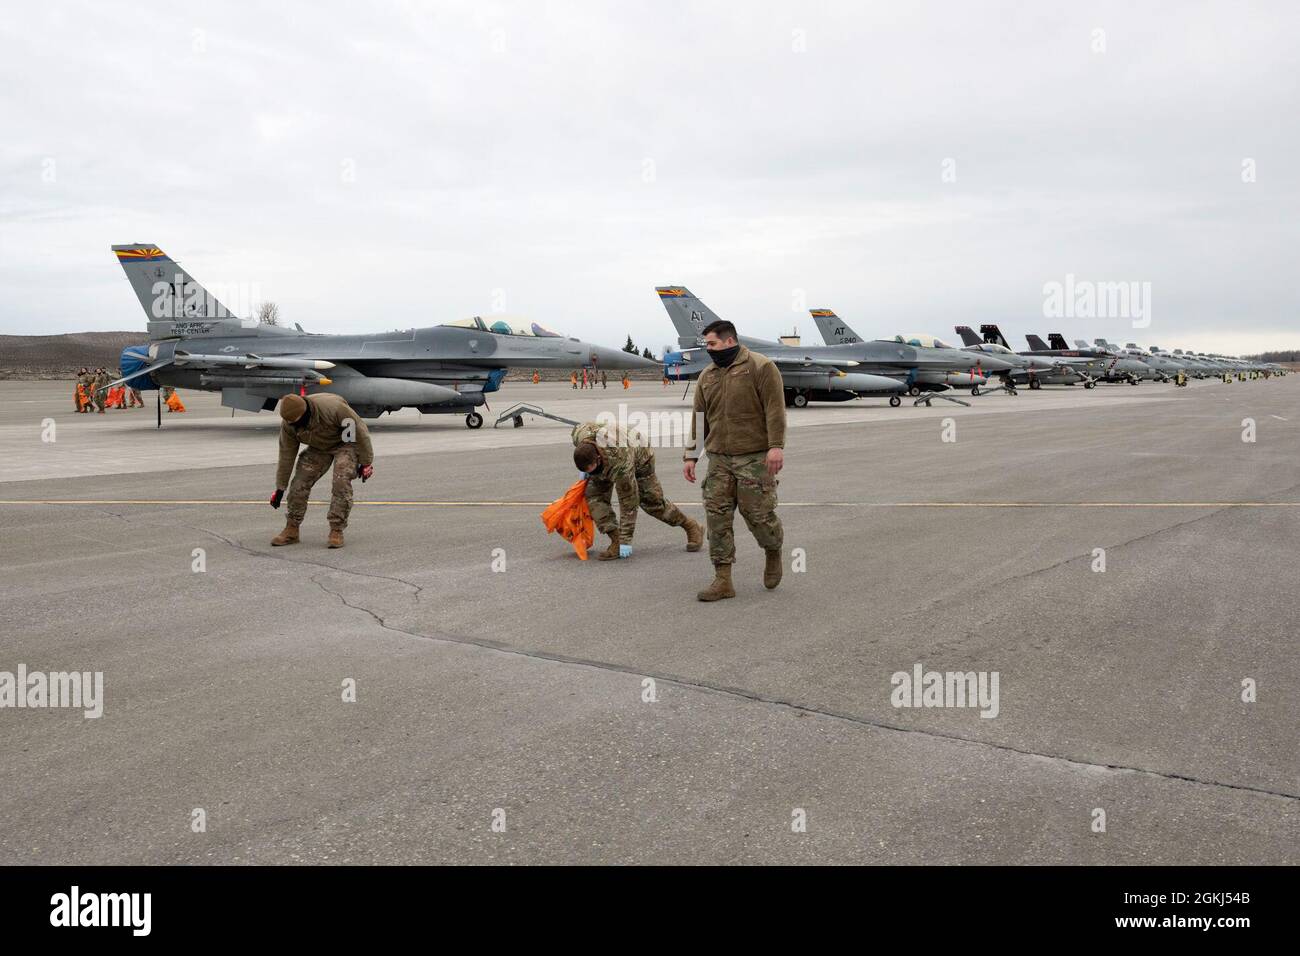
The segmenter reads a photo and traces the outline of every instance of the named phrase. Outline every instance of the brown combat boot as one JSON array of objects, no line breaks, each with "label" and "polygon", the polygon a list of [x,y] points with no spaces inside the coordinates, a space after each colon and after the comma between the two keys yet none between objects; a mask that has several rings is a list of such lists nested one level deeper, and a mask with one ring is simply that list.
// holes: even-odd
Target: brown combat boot
[{"label": "brown combat boot", "polygon": [[766,556],[763,578],[765,589],[774,589],[778,586],[782,578],[783,570],[782,552],[778,550],[769,550],[765,552]]},{"label": "brown combat boot", "polygon": [[715,569],[715,578],[708,587],[697,594],[698,600],[708,602],[735,597],[735,591],[732,582],[731,572],[733,567],[729,564],[716,564]]},{"label": "brown combat boot", "polygon": [[284,530],[270,541],[272,546],[283,546],[299,543],[299,526],[287,522]]},{"label": "brown combat boot", "polygon": [[331,549],[335,549],[344,547],[344,538],[342,529],[336,528],[332,528],[328,536],[327,547]]},{"label": "brown combat boot", "polygon": [[682,527],[686,528],[687,542],[686,550],[689,552],[697,552],[701,549],[704,538],[704,530],[701,524],[686,516]]},{"label": "brown combat boot", "polygon": [[610,534],[610,543],[606,550],[597,554],[597,559],[602,561],[609,560],[615,560],[619,558],[620,547],[621,541],[620,536],[620,532],[616,530]]}]

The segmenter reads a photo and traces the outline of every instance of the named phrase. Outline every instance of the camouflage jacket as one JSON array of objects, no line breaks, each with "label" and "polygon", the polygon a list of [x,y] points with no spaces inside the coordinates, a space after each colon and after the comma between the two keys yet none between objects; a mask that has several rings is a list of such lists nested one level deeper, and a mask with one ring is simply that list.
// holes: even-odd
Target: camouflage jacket
[{"label": "camouflage jacket", "polygon": [[298,428],[288,422],[282,422],[279,440],[279,455],[276,483],[277,488],[287,488],[300,444],[305,444],[314,449],[333,455],[349,446],[344,440],[345,422],[353,423],[357,465],[367,465],[373,463],[373,450],[368,429],[361,417],[343,398],[330,393],[320,393],[305,397],[312,414],[305,428]]},{"label": "camouflage jacket", "polygon": [[630,544],[635,530],[636,516],[640,503],[640,495],[636,477],[637,467],[653,463],[653,452],[638,432],[622,430],[617,423],[602,424],[597,422],[588,422],[577,426],[571,431],[574,446],[590,441],[595,443],[601,450],[603,462],[600,468],[589,477],[588,497],[596,496],[606,501],[610,500],[612,491],[616,491],[619,499],[620,542]]}]

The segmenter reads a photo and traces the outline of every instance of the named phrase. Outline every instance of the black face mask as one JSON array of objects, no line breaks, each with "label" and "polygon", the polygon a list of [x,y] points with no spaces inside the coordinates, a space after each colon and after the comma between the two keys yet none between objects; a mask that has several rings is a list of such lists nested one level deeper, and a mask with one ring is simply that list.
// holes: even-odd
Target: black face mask
[{"label": "black face mask", "polygon": [[716,365],[723,368],[729,367],[737,357],[740,348],[739,344],[732,347],[714,350],[708,350],[709,356]]},{"label": "black face mask", "polygon": [[308,405],[304,411],[303,415],[293,424],[296,429],[304,429],[309,423],[311,414],[310,405]]}]

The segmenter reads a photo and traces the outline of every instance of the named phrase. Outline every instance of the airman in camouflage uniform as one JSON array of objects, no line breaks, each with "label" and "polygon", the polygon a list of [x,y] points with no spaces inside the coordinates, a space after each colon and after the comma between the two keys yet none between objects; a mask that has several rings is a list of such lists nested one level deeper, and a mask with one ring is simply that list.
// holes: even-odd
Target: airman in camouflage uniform
[{"label": "airman in camouflage uniform", "polygon": [[[630,556],[638,509],[671,526],[685,528],[687,535],[687,551],[698,551],[703,545],[703,528],[665,498],[655,471],[654,454],[639,433],[624,430],[616,423],[589,422],[576,426],[572,432],[575,465],[588,476],[585,496],[597,528],[611,537],[609,547],[596,557],[601,561]],[[616,522],[611,500],[615,490],[619,497],[619,517]]]},{"label": "airman in camouflage uniform", "polygon": [[[328,471],[332,471],[331,503],[327,516],[331,529],[328,541],[329,548],[341,548],[353,500],[353,478],[368,479],[373,472],[373,450],[367,426],[356,411],[341,397],[327,392],[308,396],[286,395],[280,402],[281,425],[276,491],[271,500],[272,507],[278,509],[283,492],[288,489],[286,527],[271,543],[275,547],[299,542],[299,527],[305,515],[312,486]],[[298,454],[301,443],[307,446]]]},{"label": "airman in camouflage uniform", "polygon": [[720,320],[705,327],[702,334],[714,364],[701,373],[695,391],[690,445],[685,455],[684,474],[688,481],[695,482],[695,465],[700,453],[695,424],[702,417],[704,428],[703,443],[710,459],[703,487],[710,556],[716,570],[713,582],[696,596],[703,602],[735,597],[731,576],[735,553],[733,522],[737,508],[765,554],[764,587],[774,590],[782,578],[783,529],[777,513],[777,474],[782,467],[786,421],[783,382],[778,368],[768,358],[739,345],[733,324]]},{"label": "airman in camouflage uniform", "polygon": [[92,391],[93,399],[97,412],[101,414],[105,413],[107,398],[107,387],[113,380],[108,374],[106,368],[100,367],[97,371],[93,381]]}]

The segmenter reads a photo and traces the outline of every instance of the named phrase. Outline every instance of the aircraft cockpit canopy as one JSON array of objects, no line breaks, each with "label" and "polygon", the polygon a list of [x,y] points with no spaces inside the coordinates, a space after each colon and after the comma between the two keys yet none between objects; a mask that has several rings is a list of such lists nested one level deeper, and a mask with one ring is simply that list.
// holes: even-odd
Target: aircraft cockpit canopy
[{"label": "aircraft cockpit canopy", "polygon": [[563,337],[535,322],[509,321],[503,318],[497,318],[490,321],[478,316],[471,318],[442,323],[443,326],[474,329],[497,334],[536,337]]},{"label": "aircraft cockpit canopy", "polygon": [[927,335],[896,335],[894,341],[898,343],[920,348],[935,348],[955,350],[956,347],[936,337]]}]

